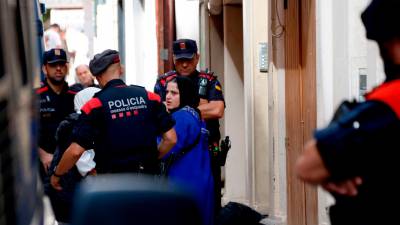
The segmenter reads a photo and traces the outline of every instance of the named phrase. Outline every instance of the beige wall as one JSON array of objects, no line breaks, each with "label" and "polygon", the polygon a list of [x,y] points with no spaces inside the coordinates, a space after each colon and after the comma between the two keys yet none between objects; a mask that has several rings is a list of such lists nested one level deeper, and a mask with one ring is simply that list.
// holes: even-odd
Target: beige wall
[{"label": "beige wall", "polygon": [[[208,33],[204,35],[209,38],[209,50],[203,64],[209,64],[210,68],[218,75],[218,79],[223,82],[225,98],[227,107],[225,111],[223,132],[231,137],[233,147],[229,153],[225,169],[226,175],[226,187],[223,202],[234,201],[241,202],[249,205],[262,213],[267,213],[272,217],[268,222],[278,224],[284,224],[286,213],[286,189],[285,152],[284,139],[285,135],[284,86],[283,53],[279,56],[280,61],[270,62],[270,71],[267,73],[259,71],[259,44],[267,42],[269,47],[269,58],[272,59],[272,40],[270,36],[269,13],[269,1],[243,1],[243,5],[239,4],[224,4],[222,15],[213,15],[208,18],[208,26],[204,26]],[[283,47],[284,38],[272,39],[278,47]]]},{"label": "beige wall", "polygon": [[269,122],[268,111],[269,89],[268,85],[269,73],[265,72],[260,72],[259,65],[260,43],[268,43],[268,1],[248,1],[243,3],[244,37],[244,75],[245,85],[244,89],[245,93],[246,129],[246,145],[249,158],[248,165],[248,172],[249,180],[248,189],[251,205],[261,212],[269,213],[271,206],[271,177],[272,160],[268,157],[271,152],[271,139],[268,132]]},{"label": "beige wall", "polygon": [[248,199],[246,195],[246,179],[248,179],[246,165],[247,159],[244,132],[245,132],[244,109],[244,98],[243,61],[243,52],[242,9],[241,5],[226,5],[223,12],[224,18],[224,37],[225,41],[224,56],[224,78],[225,84],[224,91],[227,108],[225,112],[225,134],[230,136],[232,141],[232,148],[229,153],[226,165],[226,176],[225,180],[226,188],[226,192],[224,196],[224,201],[232,201],[248,203]]}]

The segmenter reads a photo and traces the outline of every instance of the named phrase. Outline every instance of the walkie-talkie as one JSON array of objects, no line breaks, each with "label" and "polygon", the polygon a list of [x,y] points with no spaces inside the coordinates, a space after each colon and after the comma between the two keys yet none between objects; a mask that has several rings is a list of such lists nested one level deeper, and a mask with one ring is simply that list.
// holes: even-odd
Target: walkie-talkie
[{"label": "walkie-talkie", "polygon": [[207,86],[208,82],[207,78],[203,77],[200,77],[198,82],[199,88],[199,93],[198,91],[199,96],[203,98],[207,96]]}]

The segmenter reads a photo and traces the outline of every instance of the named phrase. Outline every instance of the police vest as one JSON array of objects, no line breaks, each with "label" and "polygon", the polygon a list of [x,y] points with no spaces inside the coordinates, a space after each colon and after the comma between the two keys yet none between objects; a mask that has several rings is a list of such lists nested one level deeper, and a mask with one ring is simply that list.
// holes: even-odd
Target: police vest
[{"label": "police vest", "polygon": [[104,123],[103,132],[100,136],[99,145],[96,144],[96,154],[101,158],[98,163],[108,172],[124,172],[135,171],[137,166],[142,166],[147,163],[156,161],[158,153],[156,140],[157,134],[157,128],[155,124],[155,116],[152,112],[152,97],[143,87],[135,86],[128,86],[124,85],[112,86],[99,93],[96,97],[101,101],[102,106]]},{"label": "police vest", "polygon": [[[197,78],[195,82],[195,85],[199,87],[198,93],[201,98],[206,98],[207,93],[210,83],[216,79],[216,75],[215,77],[213,73],[207,70],[205,71],[200,71]],[[177,71],[173,70],[162,75],[158,78],[156,88],[158,90],[155,90],[161,97],[163,101],[165,101],[166,93],[166,84],[171,80],[178,76]],[[158,88],[157,85],[161,85]]]},{"label": "police vest", "polygon": [[396,114],[399,119],[400,117],[400,80],[396,80],[388,82],[382,84],[376,88],[366,95],[366,99],[369,100],[374,100],[382,102],[389,106]]}]

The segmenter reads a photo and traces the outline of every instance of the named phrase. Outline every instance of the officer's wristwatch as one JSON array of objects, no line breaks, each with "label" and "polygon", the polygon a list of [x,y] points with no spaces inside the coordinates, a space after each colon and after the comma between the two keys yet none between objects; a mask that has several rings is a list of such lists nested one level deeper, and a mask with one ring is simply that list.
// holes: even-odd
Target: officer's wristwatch
[{"label": "officer's wristwatch", "polygon": [[53,172],[53,174],[54,176],[59,178],[63,176],[61,175],[56,174],[57,165],[56,167],[55,165]]}]

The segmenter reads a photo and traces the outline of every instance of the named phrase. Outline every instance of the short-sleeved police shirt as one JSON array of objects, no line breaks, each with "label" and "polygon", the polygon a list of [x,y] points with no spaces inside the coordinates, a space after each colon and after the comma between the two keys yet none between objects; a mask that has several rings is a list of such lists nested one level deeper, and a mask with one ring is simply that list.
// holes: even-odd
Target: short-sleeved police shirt
[{"label": "short-sleeved police shirt", "polygon": [[66,81],[62,90],[60,94],[55,93],[51,88],[45,80],[42,86],[35,91],[39,95],[40,111],[39,115],[40,117],[39,140],[39,147],[50,153],[54,153],[56,147],[56,143],[55,134],[58,126],[61,121],[65,119],[65,117],[74,112],[74,97],[77,92],[70,90]]},{"label": "short-sleeved police shirt", "polygon": [[140,163],[146,161],[156,162],[158,156],[156,137],[173,128],[175,122],[166,110],[164,105],[161,101],[159,96],[151,92],[147,92],[143,87],[135,86],[127,86],[122,80],[116,79],[111,81],[87,103],[82,108],[82,115],[73,133],[73,140],[86,149],[92,148],[94,143],[96,167],[100,173],[105,172],[129,172],[133,168],[128,168],[130,164]]}]

